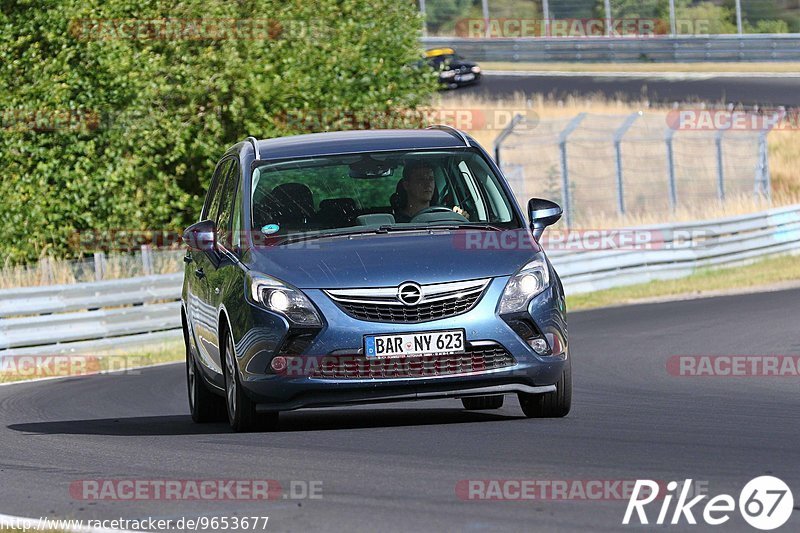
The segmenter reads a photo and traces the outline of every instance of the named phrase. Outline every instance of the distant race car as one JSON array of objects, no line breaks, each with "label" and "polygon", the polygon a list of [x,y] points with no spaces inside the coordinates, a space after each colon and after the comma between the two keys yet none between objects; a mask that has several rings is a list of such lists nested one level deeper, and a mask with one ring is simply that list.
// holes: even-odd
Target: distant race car
[{"label": "distant race car", "polygon": [[452,48],[437,48],[427,50],[425,56],[425,61],[439,73],[439,80],[447,89],[452,89],[476,83],[481,79],[481,69],[476,63],[467,61],[458,56]]}]

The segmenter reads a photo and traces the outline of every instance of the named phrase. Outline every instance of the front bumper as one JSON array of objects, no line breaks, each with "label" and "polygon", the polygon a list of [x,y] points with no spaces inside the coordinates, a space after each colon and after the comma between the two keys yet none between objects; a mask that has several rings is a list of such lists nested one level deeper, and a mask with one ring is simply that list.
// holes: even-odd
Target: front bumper
[{"label": "front bumper", "polygon": [[468,344],[496,343],[504,348],[515,360],[514,365],[489,370],[445,375],[384,378],[340,379],[311,377],[307,374],[276,373],[269,369],[273,356],[283,354],[294,331],[283,318],[253,305],[249,306],[247,315],[230,323],[243,325],[237,332],[234,326],[234,342],[242,371],[240,377],[244,390],[258,404],[260,410],[288,410],[306,407],[318,407],[357,403],[365,403],[525,392],[540,393],[552,391],[562,372],[568,352],[565,313],[559,284],[555,283],[531,302],[528,311],[537,328],[551,338],[557,337],[563,353],[539,357],[495,312],[497,302],[509,278],[503,277],[492,280],[478,303],[469,312],[447,319],[407,324],[367,322],[350,317],[320,290],[305,290],[306,295],[316,304],[327,323],[303,350],[303,357],[329,357],[339,354],[352,356],[363,352],[363,336],[369,334],[386,334],[461,328],[465,331]]}]

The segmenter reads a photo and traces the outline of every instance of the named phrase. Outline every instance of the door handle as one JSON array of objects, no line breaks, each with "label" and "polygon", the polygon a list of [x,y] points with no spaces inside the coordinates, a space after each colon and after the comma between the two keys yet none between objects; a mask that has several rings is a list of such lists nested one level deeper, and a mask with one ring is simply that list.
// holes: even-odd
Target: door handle
[{"label": "door handle", "polygon": [[195,270],[195,274],[197,278],[202,279],[206,276],[205,275],[203,268],[199,268]]}]

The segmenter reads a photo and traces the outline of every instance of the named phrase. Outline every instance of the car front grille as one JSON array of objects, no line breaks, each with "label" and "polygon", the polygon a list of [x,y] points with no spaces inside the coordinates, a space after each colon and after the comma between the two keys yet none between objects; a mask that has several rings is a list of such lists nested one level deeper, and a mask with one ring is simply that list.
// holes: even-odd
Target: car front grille
[{"label": "car front grille", "polygon": [[515,366],[517,361],[499,344],[492,343],[479,346],[473,345],[466,353],[437,356],[424,355],[387,358],[367,358],[362,355],[352,356],[326,356],[318,359],[314,365],[310,365],[308,376],[315,379],[334,379],[338,380],[355,379],[378,379],[421,378],[478,373]]},{"label": "car front grille", "polygon": [[490,280],[485,279],[461,282],[423,285],[418,285],[421,296],[420,301],[414,305],[404,304],[399,297],[399,289],[395,287],[368,289],[349,289],[325,291],[338,307],[350,316],[364,321],[391,323],[416,323],[447,318],[465,313],[472,309],[481,298]]}]

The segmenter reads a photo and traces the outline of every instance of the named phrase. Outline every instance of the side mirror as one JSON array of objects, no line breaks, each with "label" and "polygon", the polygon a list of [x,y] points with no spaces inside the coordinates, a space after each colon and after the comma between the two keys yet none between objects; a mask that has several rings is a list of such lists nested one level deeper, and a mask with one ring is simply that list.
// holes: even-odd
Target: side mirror
[{"label": "side mirror", "polygon": [[548,200],[536,198],[531,198],[528,203],[528,212],[532,231],[534,238],[538,241],[543,233],[545,228],[558,222],[562,216],[563,212],[562,208],[556,203]]},{"label": "side mirror", "polygon": [[188,227],[184,232],[182,238],[184,243],[193,251],[201,251],[207,253],[216,253],[217,248],[216,244],[216,232],[215,223],[209,220],[205,220],[196,223]]}]

